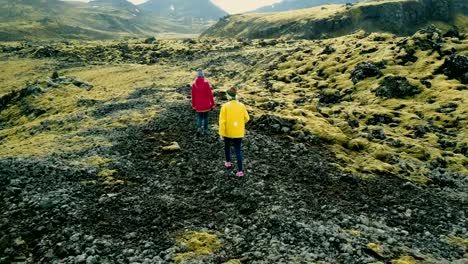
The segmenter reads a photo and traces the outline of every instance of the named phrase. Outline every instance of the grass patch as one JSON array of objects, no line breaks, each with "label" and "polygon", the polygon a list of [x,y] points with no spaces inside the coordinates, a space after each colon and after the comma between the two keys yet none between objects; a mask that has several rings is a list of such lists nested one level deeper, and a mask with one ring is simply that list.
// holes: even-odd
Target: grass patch
[{"label": "grass patch", "polygon": [[199,260],[206,256],[210,255],[221,247],[221,242],[215,234],[211,234],[207,232],[199,232],[191,231],[182,235],[176,239],[176,242],[186,248],[188,250],[185,252],[175,254],[174,261],[176,263],[183,263],[186,261],[194,260],[198,259]]}]

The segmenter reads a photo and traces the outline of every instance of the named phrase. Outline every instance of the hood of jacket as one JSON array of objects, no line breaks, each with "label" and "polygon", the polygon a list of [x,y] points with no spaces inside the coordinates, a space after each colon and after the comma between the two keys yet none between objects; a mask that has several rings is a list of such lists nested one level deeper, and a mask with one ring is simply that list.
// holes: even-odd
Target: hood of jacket
[{"label": "hood of jacket", "polygon": [[206,81],[205,80],[203,77],[199,77],[197,78],[196,78],[195,82],[196,88],[200,89],[201,87],[202,89]]}]

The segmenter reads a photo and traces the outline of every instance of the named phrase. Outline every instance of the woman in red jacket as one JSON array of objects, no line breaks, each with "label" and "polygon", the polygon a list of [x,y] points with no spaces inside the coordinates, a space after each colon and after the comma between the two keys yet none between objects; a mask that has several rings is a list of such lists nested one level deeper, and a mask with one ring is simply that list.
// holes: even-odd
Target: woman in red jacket
[{"label": "woman in red jacket", "polygon": [[208,112],[212,110],[215,106],[215,103],[210,85],[204,78],[203,69],[198,69],[197,77],[192,85],[192,107],[198,114],[198,129],[197,133],[202,134],[208,134],[209,121]]}]

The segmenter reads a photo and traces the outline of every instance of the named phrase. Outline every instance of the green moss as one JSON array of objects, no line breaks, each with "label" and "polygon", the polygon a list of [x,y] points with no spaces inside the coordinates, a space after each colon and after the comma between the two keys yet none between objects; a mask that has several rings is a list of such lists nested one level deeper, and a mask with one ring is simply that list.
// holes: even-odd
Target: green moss
[{"label": "green moss", "polygon": [[468,248],[468,239],[461,238],[461,237],[452,236],[448,238],[448,243],[453,244],[451,245],[456,245],[464,248]]},{"label": "green moss", "polygon": [[230,260],[222,264],[241,264],[241,261],[238,259],[233,259],[231,260]]},{"label": "green moss", "polygon": [[375,253],[380,256],[383,256],[384,254],[384,249],[382,245],[377,243],[368,243],[367,246],[367,248],[371,250]]},{"label": "green moss", "polygon": [[207,232],[200,232],[190,231],[177,238],[176,241],[179,244],[184,244],[187,248],[187,252],[177,253],[174,258],[174,263],[183,263],[192,259],[201,259],[206,256],[210,255],[221,247],[221,242],[215,234],[211,234]]},{"label": "green moss", "polygon": [[96,155],[91,157],[90,157],[84,161],[87,164],[97,166],[103,165],[107,164],[113,160]]},{"label": "green moss", "polygon": [[117,174],[118,174],[116,170],[104,169],[98,173],[98,181],[104,185],[108,186],[119,185],[124,184],[124,181],[116,179]]},{"label": "green moss", "polygon": [[391,264],[417,264],[422,263],[422,262],[418,260],[413,257],[409,256],[403,256],[399,258],[394,260],[390,260]]},{"label": "green moss", "polygon": [[366,150],[369,145],[369,141],[367,139],[363,138],[357,138],[349,141],[347,145],[347,148],[351,150],[360,151]]}]

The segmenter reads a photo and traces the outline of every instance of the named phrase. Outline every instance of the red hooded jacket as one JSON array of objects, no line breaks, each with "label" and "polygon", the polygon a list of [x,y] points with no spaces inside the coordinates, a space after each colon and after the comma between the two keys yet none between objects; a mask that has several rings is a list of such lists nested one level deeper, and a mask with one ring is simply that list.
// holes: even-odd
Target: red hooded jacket
[{"label": "red hooded jacket", "polygon": [[192,85],[192,107],[195,111],[200,112],[204,112],[209,111],[216,106],[213,96],[210,84],[203,78],[202,77],[198,77],[194,82]]}]

